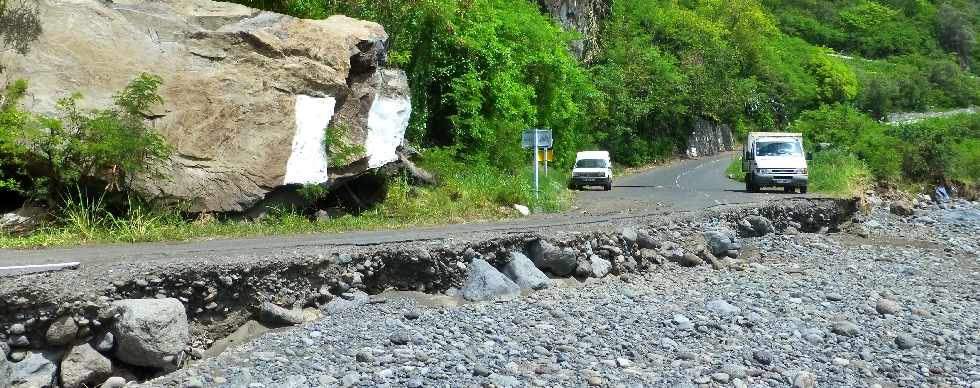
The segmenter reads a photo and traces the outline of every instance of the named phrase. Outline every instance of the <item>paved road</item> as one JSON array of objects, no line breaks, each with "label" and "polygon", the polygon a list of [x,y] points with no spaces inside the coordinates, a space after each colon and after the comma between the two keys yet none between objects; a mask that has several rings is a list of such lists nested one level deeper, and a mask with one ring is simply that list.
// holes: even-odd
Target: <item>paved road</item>
[{"label": "paved road", "polygon": [[[0,267],[4,267],[74,262],[101,264],[127,260],[140,261],[174,257],[199,257],[219,254],[225,256],[271,254],[325,246],[362,246],[447,238],[466,239],[479,232],[525,232],[547,227],[596,223],[617,219],[694,210],[725,204],[759,202],[769,199],[792,197],[778,192],[745,194],[742,184],[724,178],[724,171],[733,155],[725,154],[698,160],[684,160],[616,179],[612,191],[584,191],[578,194],[575,207],[565,214],[546,214],[508,221],[407,229],[403,230],[310,235],[264,237],[241,239],[222,239],[202,241],[91,246],[34,250],[0,250]],[[0,269],[0,275],[15,271]],[[19,270],[34,272],[35,268]]]}]

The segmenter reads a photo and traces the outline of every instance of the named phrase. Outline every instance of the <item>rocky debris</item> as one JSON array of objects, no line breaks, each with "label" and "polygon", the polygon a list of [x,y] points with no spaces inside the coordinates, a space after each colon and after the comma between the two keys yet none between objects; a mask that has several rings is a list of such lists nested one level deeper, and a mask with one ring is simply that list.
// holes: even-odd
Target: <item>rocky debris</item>
[{"label": "rocky debris", "polygon": [[670,261],[674,262],[681,266],[686,267],[693,267],[703,265],[704,263],[703,259],[694,254],[690,253],[684,253],[679,255],[675,254],[670,257]]},{"label": "rocky debris", "polygon": [[853,337],[859,335],[860,329],[857,325],[852,322],[848,321],[838,321],[833,323],[830,330],[834,333],[842,336]]},{"label": "rocky debris", "polygon": [[577,260],[575,252],[570,249],[561,249],[542,239],[537,239],[529,244],[529,250],[530,256],[536,266],[543,271],[548,271],[558,276],[567,276],[573,273],[577,264]]},{"label": "rocky debris", "polygon": [[595,255],[589,257],[590,262],[591,272],[591,277],[598,278],[602,278],[608,275],[611,269],[611,264],[609,261]]},{"label": "rocky debris", "polygon": [[24,355],[23,359],[12,364],[9,380],[11,388],[34,388],[38,387],[43,388],[55,387],[57,383],[57,363],[61,356],[61,352],[42,352],[26,351]]},{"label": "rocky debris", "polygon": [[259,318],[261,322],[274,325],[294,325],[303,323],[305,319],[303,311],[298,309],[287,309],[270,302],[265,302],[260,305],[259,312]]},{"label": "rocky debris", "polygon": [[724,257],[726,256],[736,258],[741,248],[741,244],[739,244],[734,234],[729,230],[721,230],[717,229],[704,232],[705,241],[710,252],[712,254],[716,257]]},{"label": "rocky debris", "polygon": [[46,221],[47,217],[47,212],[42,208],[25,203],[22,207],[12,212],[0,215],[0,234],[8,234],[16,236],[25,236],[29,235]]},{"label": "rocky debris", "polygon": [[[396,149],[401,144],[411,111],[407,79],[402,71],[387,68],[388,35],[379,24],[334,15],[324,20],[304,20],[229,3],[204,0],[150,1],[51,0],[36,3],[43,32],[27,52],[1,51],[0,58],[7,79],[29,79],[31,98],[26,108],[37,113],[54,114],[57,100],[77,91],[84,95],[81,108],[111,106],[113,96],[142,71],[162,77],[162,104],[150,108],[153,125],[176,149],[173,159],[161,169],[168,179],[137,177],[132,185],[151,198],[178,202],[191,212],[241,212],[259,204],[267,195],[292,184],[317,183],[339,184],[398,159]],[[327,125],[343,130],[336,140],[353,150],[342,158],[328,158],[322,145]]]},{"label": "rocky debris", "polygon": [[4,352],[0,352],[0,382],[8,385],[12,384],[11,380],[12,368],[11,362],[7,360],[7,356]]},{"label": "rocky debris", "polygon": [[116,344],[115,356],[120,360],[131,365],[153,367],[168,370],[174,369],[181,363],[184,349],[190,339],[188,322],[184,307],[179,300],[171,298],[162,299],[129,299],[112,302],[116,318],[114,335]]},{"label": "rocky debris", "polygon": [[520,293],[520,287],[499,271],[483,259],[475,259],[467,266],[468,276],[461,290],[461,294],[466,300],[475,301],[484,301],[503,296],[512,296]]},{"label": "rocky debris", "polygon": [[748,237],[759,237],[764,236],[775,231],[772,221],[765,217],[757,215],[747,217],[738,223],[738,226],[741,234]]},{"label": "rocky debris", "polygon": [[577,259],[576,269],[574,275],[578,278],[586,278],[593,277],[593,272],[592,263],[589,257],[579,256]]},{"label": "rocky debris", "polygon": [[502,272],[523,290],[540,290],[546,288],[550,285],[550,281],[548,277],[536,267],[534,263],[522,253],[518,252],[510,252],[510,261],[503,267]]},{"label": "rocky debris", "polygon": [[530,209],[526,206],[518,204],[514,204],[513,206],[516,211],[522,216],[528,217],[531,213]]},{"label": "rocky debris", "polygon": [[60,367],[61,385],[65,388],[78,388],[89,387],[101,382],[111,375],[112,371],[112,365],[111,361],[87,344],[81,344],[73,347],[61,362]]},{"label": "rocky debris", "polygon": [[[291,376],[305,376],[313,385],[402,386],[492,386],[491,375],[515,378],[520,386],[714,386],[792,386],[969,386],[975,379],[977,300],[974,257],[959,245],[976,235],[970,220],[953,221],[940,228],[920,226],[888,214],[869,216],[882,224],[875,236],[876,246],[842,233],[761,236],[741,239],[746,249],[737,261],[746,262],[742,271],[689,270],[669,265],[630,273],[626,284],[617,276],[570,287],[556,286],[513,300],[430,307],[430,296],[358,305],[304,326],[261,338],[151,383],[155,386],[180,386],[194,376],[207,383],[209,375],[227,379],[226,386],[284,386]],[[638,254],[629,242],[620,242],[619,225],[614,232],[573,234],[566,238],[549,236],[556,245],[573,249],[578,256],[597,255],[626,272],[626,262]],[[682,223],[649,226],[666,251],[693,249],[704,243],[699,222]],[[464,260],[494,257],[504,263],[508,253],[525,245],[529,238],[522,236],[505,243],[471,245],[472,253],[457,248],[446,260],[456,271]],[[880,296],[902,301],[908,314],[881,316],[874,308]],[[818,212],[791,219],[762,213],[780,227],[796,220],[807,230],[820,229],[805,218],[821,219]],[[901,349],[894,339],[903,332],[918,340],[911,349]],[[840,320],[853,324],[853,336],[836,334],[832,326]],[[373,362],[357,362],[356,352],[369,348]],[[403,319],[405,311],[423,311],[418,320]],[[275,351],[269,358],[256,359],[252,353]],[[391,343],[391,333],[404,333],[397,346]],[[509,384],[514,380],[493,377],[495,382]],[[421,274],[422,263],[407,268]],[[343,265],[359,266],[356,257]],[[836,332],[849,333],[849,324]],[[944,217],[929,213],[939,223]],[[741,214],[727,220],[736,224]]]},{"label": "rocky debris", "polygon": [[881,298],[877,303],[875,307],[876,311],[880,314],[885,315],[894,315],[898,313],[901,309],[898,303],[893,300],[885,298]]},{"label": "rocky debris", "polygon": [[113,348],[115,343],[114,336],[110,330],[94,338],[94,346],[98,351],[103,352],[111,352]]},{"label": "rocky debris", "polygon": [[78,331],[78,326],[73,318],[69,316],[63,316],[52,323],[49,327],[46,333],[46,338],[48,345],[55,346],[62,346],[70,344],[75,338]]},{"label": "rocky debris", "polygon": [[900,349],[904,350],[908,350],[914,348],[917,342],[913,336],[903,333],[896,336],[895,341],[896,346]]},{"label": "rocky debris", "polygon": [[899,200],[891,203],[889,208],[890,208],[891,213],[899,216],[908,217],[914,215],[915,211],[913,206],[910,202],[903,200]]}]

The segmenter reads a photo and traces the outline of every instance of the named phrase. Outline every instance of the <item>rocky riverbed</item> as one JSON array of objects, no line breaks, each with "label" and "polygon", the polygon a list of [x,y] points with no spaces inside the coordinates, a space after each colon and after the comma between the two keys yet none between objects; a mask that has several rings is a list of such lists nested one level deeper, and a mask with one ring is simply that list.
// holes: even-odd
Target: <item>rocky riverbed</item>
[{"label": "rocky riverbed", "polygon": [[[683,267],[667,260],[643,274],[612,275],[588,281],[563,281],[543,290],[490,302],[461,304],[451,297],[387,298],[348,295],[353,300],[333,303],[320,320],[263,336],[214,358],[194,362],[190,367],[144,384],[153,387],[484,386],[682,386],[929,386],[980,387],[980,242],[980,204],[961,201],[946,209],[924,202],[912,204],[914,216],[891,215],[886,204],[871,200],[872,209],[839,233],[800,233],[791,225],[762,236],[740,239],[743,248],[737,259],[720,259],[722,266]],[[433,299],[452,302],[433,306]]]}]

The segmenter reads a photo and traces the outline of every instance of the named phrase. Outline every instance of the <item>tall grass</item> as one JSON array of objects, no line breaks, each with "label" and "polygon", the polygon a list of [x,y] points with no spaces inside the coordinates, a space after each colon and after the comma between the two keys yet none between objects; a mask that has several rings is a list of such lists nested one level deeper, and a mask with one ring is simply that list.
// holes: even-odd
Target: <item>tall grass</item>
[{"label": "tall grass", "polygon": [[218,237],[236,237],[405,228],[413,226],[497,220],[518,215],[513,204],[525,205],[537,212],[555,212],[565,210],[571,202],[572,194],[566,187],[569,173],[555,168],[547,176],[541,175],[541,190],[536,196],[533,188],[531,167],[526,167],[512,171],[501,171],[480,163],[474,164],[459,160],[449,151],[434,151],[432,156],[421,163],[440,176],[440,184],[433,187],[417,187],[410,184],[407,177],[395,178],[388,181],[388,193],[384,202],[358,215],[349,215],[318,222],[309,215],[286,209],[275,209],[258,221],[232,220],[190,221],[176,211],[156,209],[136,200],[129,200],[127,214],[115,215],[108,211],[104,200],[77,195],[64,199],[65,207],[55,221],[28,237],[14,237],[0,234],[0,247],[30,247],[95,243],[163,241]]}]

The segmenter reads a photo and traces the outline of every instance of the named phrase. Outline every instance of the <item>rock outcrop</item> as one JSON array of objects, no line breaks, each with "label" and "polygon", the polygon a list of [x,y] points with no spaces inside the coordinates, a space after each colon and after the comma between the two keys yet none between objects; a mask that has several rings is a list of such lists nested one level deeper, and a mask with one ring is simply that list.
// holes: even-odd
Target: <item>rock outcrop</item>
[{"label": "rock outcrop", "polygon": [[692,124],[688,135],[687,144],[688,148],[686,152],[689,157],[696,157],[714,155],[722,152],[734,150],[735,144],[732,130],[730,126],[709,121],[702,119],[696,119]]},{"label": "rock outcrop", "polygon": [[167,179],[136,177],[130,184],[152,198],[181,202],[190,211],[240,212],[251,207],[268,193],[284,185],[341,181],[397,160],[395,150],[402,142],[411,110],[407,79],[402,71],[385,69],[388,36],[381,25],[337,15],[321,21],[299,19],[238,5],[207,0],[128,0],[108,2],[97,0],[37,0],[42,32],[24,54],[14,50],[0,51],[0,61],[5,69],[0,84],[23,78],[31,83],[24,107],[38,113],[55,113],[57,100],[75,91],[83,94],[82,107],[110,106],[113,95],[143,71],[161,76],[163,104],[152,109],[152,123],[176,149],[175,157],[161,169]]},{"label": "rock outcrop", "polygon": [[611,0],[538,0],[538,4],[544,12],[551,15],[566,31],[575,32],[581,35],[581,38],[570,42],[570,50],[576,57],[584,62],[589,63],[596,57],[599,52],[601,43],[600,39],[604,20],[610,13]]}]

